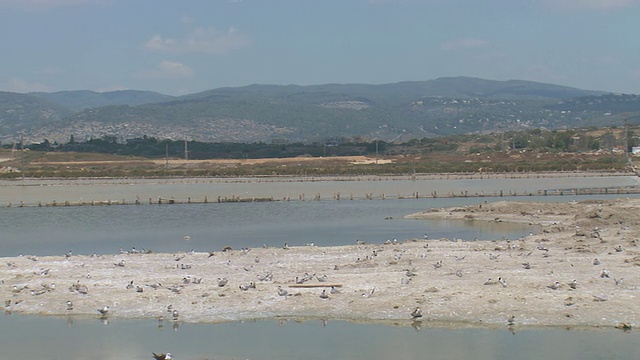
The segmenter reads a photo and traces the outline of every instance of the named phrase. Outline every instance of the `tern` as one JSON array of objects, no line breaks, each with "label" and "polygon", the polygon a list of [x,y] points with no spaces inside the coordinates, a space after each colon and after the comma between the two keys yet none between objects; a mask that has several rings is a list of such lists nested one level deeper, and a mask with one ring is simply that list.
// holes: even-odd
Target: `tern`
[{"label": "tern", "polygon": [[319,297],[323,299],[328,299],[329,297],[329,296],[326,291],[326,289],[323,289],[322,292]]},{"label": "tern", "polygon": [[153,358],[156,360],[169,360],[173,359],[171,353],[167,352],[166,354],[160,354],[152,353]]},{"label": "tern", "polygon": [[279,296],[288,296],[288,291],[280,286],[278,286],[278,290],[277,291]]},{"label": "tern", "polygon": [[363,293],[362,296],[366,298],[370,298],[373,294],[375,290],[375,287],[373,288],[367,292]]},{"label": "tern", "polygon": [[109,311],[109,306],[105,306],[102,308],[96,310],[103,316],[103,317],[108,315]]},{"label": "tern", "polygon": [[561,285],[559,281],[555,281],[553,284],[546,286],[549,288],[553,290],[555,290],[559,289]]},{"label": "tern", "polygon": [[422,317],[422,312],[420,308],[421,307],[417,307],[411,312],[411,316],[414,320],[415,319]]}]

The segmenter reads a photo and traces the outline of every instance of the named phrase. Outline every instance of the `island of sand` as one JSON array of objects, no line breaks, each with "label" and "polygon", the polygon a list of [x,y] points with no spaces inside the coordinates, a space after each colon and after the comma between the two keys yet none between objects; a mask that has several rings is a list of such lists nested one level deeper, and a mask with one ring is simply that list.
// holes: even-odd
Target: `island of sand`
[{"label": "island of sand", "polygon": [[[524,222],[536,226],[536,233],[517,240],[467,241],[452,239],[412,239],[374,243],[363,241],[347,246],[318,247],[312,245],[238,249],[225,248],[214,251],[166,254],[129,251],[108,255],[21,256],[2,259],[0,270],[0,294],[5,311],[26,314],[119,318],[157,318],[178,322],[215,322],[278,317],[340,319],[428,325],[450,323],[474,326],[615,326],[628,328],[637,325],[640,312],[639,290],[640,252],[637,241],[640,229],[640,199],[618,199],[559,203],[500,202],[445,209],[435,209],[407,216],[418,221],[425,219],[456,219],[460,221]],[[423,316],[414,318],[411,314],[418,306]],[[104,316],[97,311],[107,306],[109,310]]]}]

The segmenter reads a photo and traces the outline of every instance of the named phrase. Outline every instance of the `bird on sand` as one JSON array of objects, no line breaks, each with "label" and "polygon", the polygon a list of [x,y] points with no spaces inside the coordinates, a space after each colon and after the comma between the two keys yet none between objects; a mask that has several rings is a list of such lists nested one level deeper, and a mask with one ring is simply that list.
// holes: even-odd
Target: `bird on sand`
[{"label": "bird on sand", "polygon": [[364,293],[362,293],[362,297],[366,298],[370,298],[373,294],[375,290],[375,287],[373,288],[368,291]]},{"label": "bird on sand", "polygon": [[322,292],[319,297],[323,299],[328,299],[329,297],[329,296],[326,291],[326,289],[323,289]]},{"label": "bird on sand", "polygon": [[67,306],[67,311],[69,311],[73,310],[73,305],[72,301],[69,300],[66,302]]},{"label": "bird on sand", "polygon": [[417,307],[411,312],[411,316],[414,320],[415,319],[422,317],[422,312],[420,308],[421,307]]},{"label": "bird on sand", "polygon": [[288,291],[280,286],[279,285],[277,291],[279,296],[288,296]]},{"label": "bird on sand", "polygon": [[549,288],[553,290],[555,290],[559,289],[561,285],[559,281],[555,281],[553,284],[546,286]]},{"label": "bird on sand", "polygon": [[173,359],[171,353],[167,352],[166,354],[160,354],[152,353],[153,358],[156,360],[169,360]]}]

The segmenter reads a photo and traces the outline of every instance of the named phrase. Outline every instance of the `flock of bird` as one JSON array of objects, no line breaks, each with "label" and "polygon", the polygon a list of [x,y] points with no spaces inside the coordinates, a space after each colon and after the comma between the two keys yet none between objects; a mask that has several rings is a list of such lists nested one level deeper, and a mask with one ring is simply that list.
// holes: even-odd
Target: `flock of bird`
[{"label": "flock of bird", "polygon": [[[511,289],[513,283],[520,287],[527,272],[542,272],[551,257],[561,258],[566,255],[540,237],[535,240],[504,241],[498,245],[487,241],[481,244],[469,242],[463,247],[453,247],[443,252],[436,243],[449,244],[448,240],[428,240],[424,239],[401,242],[394,238],[375,245],[358,239],[348,255],[331,256],[332,248],[317,248],[313,253],[314,260],[304,261],[296,267],[316,267],[313,272],[308,270],[297,274],[290,273],[296,269],[288,267],[286,257],[295,253],[295,248],[286,243],[280,248],[270,248],[253,251],[250,247],[235,251],[228,247],[219,252],[198,253],[193,250],[164,256],[162,269],[175,272],[175,276],[149,281],[149,278],[131,279],[135,272],[124,272],[122,288],[154,299],[153,295],[146,295],[150,291],[168,290],[167,302],[178,302],[184,313],[193,316],[187,301],[194,293],[183,295],[195,289],[201,289],[198,294],[217,291],[219,297],[234,297],[233,288],[241,294],[259,290],[261,298],[288,299],[292,297],[310,299],[308,295],[313,294],[322,301],[331,302],[333,297],[340,297],[347,302],[352,302],[354,293],[366,299],[378,296],[380,289],[386,299],[413,300],[395,308],[406,313],[406,319],[416,322],[423,321],[423,308],[432,303],[428,294],[456,288],[455,278],[467,281],[469,274],[486,273],[493,275],[483,285],[500,285],[496,288]],[[564,289],[578,295],[585,284],[612,279],[616,287],[622,285],[623,278],[610,273],[603,263],[611,260],[602,257],[589,259],[597,274],[572,274],[577,278],[568,278],[561,273],[546,272],[551,281],[545,285],[529,285],[547,289],[550,293],[560,293]],[[66,300],[64,308],[67,313],[74,313],[91,293],[102,284],[92,272],[92,260],[106,256],[79,257],[70,251],[64,255],[64,261],[73,261],[78,257],[76,266],[85,270],[84,279],[76,279],[68,288],[69,296],[75,298]],[[141,268],[136,259],[152,252],[133,248],[128,251],[120,250],[112,267],[118,269]],[[34,297],[57,291],[55,283],[43,281],[38,287],[32,282],[26,285],[14,284],[12,293],[16,297],[25,292]],[[395,284],[385,282],[385,278],[374,275],[368,282],[353,282],[362,273],[373,273],[387,267],[387,272],[399,274]],[[112,316],[116,302],[108,301],[96,309],[99,318]],[[219,274],[198,273],[199,266],[208,262],[216,263]],[[32,271],[32,277],[45,279],[51,276],[52,268],[39,268]],[[182,320],[180,312],[171,305],[164,305],[174,322]],[[591,293],[593,302],[604,302],[610,300],[607,293]],[[9,309],[25,300],[16,298],[5,300],[5,308]],[[519,318],[514,314],[508,314],[505,319],[508,326],[514,326]],[[624,253],[625,249],[619,244],[608,245],[614,254]],[[590,239],[601,239],[602,229],[593,229]],[[564,306],[573,306],[576,302],[576,295],[565,299]],[[507,269],[493,264],[512,262],[515,267]],[[153,355],[157,359],[171,359],[171,353]],[[19,268],[15,261],[8,261],[7,266],[12,269]],[[42,260],[30,255],[26,257],[35,264]],[[456,249],[465,250],[464,255],[455,254]],[[426,319],[431,319],[432,311],[427,311]],[[405,246],[416,241],[420,246]]]}]

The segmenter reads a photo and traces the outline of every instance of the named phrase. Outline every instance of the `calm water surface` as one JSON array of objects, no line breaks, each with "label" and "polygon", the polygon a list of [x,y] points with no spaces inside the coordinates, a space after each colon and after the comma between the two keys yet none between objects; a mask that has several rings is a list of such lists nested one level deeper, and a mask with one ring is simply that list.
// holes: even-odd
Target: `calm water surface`
[{"label": "calm water surface", "polygon": [[[13,315],[0,317],[0,359],[149,359],[151,351],[175,353],[177,359],[416,359],[639,359],[640,354],[637,331],[594,330],[528,329],[511,334],[508,330],[430,328],[424,325],[419,332],[410,326],[371,325],[337,321],[278,322],[266,320],[254,322],[215,324],[178,324],[166,323],[160,330],[157,321],[113,319],[106,325],[96,319],[69,319]],[[157,205],[37,208],[0,208],[0,256],[14,256],[19,254],[60,255],[71,249],[76,253],[116,253],[118,249],[143,248],[159,252],[220,250],[222,246],[242,247],[313,244],[324,246],[354,244],[357,239],[378,243],[391,239],[422,238],[425,233],[431,238],[489,239],[516,238],[536,230],[523,224],[405,220],[404,215],[436,207],[458,206],[486,201],[510,200],[563,201],[603,198],[603,196],[542,197],[377,200],[308,201],[180,205]],[[531,191],[571,187],[571,183],[583,186],[630,186],[636,183],[635,177],[593,178],[593,185],[584,179],[539,179],[533,182],[465,181],[422,184],[424,191],[466,190],[479,192],[502,188]],[[105,187],[80,186],[83,197],[96,193],[96,199],[119,198],[121,186]],[[413,182],[398,184],[374,182],[373,185],[348,183],[363,192],[407,189]],[[21,189],[29,194],[12,194],[12,187],[0,186],[0,200],[28,196],[35,198],[48,186]],[[292,191],[310,193],[343,189],[344,182],[325,182]],[[166,197],[187,193],[187,185],[156,184]],[[246,193],[264,191],[255,189],[265,184],[241,184]],[[147,186],[125,185],[133,193],[138,193]],[[57,195],[73,193],[73,187],[63,187]],[[284,184],[277,184],[278,191],[292,190]]]},{"label": "calm water surface", "polygon": [[627,333],[619,330],[568,330],[556,328],[514,330],[513,334],[507,329],[490,329],[423,327],[417,330],[410,326],[397,326],[314,320],[298,322],[269,320],[216,324],[174,324],[166,321],[161,327],[156,320],[111,320],[106,325],[97,319],[70,319],[7,315],[0,320],[6,329],[0,339],[4,359],[41,360],[83,359],[92,360],[150,359],[151,352],[171,352],[178,360],[227,359],[261,359],[265,360],[288,359],[359,359],[366,360],[417,359],[472,359],[476,360],[503,359],[640,359],[640,348],[636,346],[640,338],[635,330]]},{"label": "calm water surface", "polygon": [[[223,246],[242,247],[272,246],[316,244],[322,246],[353,244],[359,239],[373,243],[381,243],[388,239],[422,238],[426,232],[430,238],[492,239],[501,238],[517,238],[532,231],[531,227],[521,224],[491,223],[475,223],[452,221],[425,221],[402,219],[404,215],[435,207],[463,205],[469,203],[469,199],[413,199],[402,200],[321,201],[171,205],[136,205],[124,206],[0,208],[2,227],[0,256],[15,256],[19,254],[60,255],[72,249],[76,254],[115,253],[120,249],[143,248],[159,252],[220,250]],[[185,241],[185,235],[191,240]]]}]

